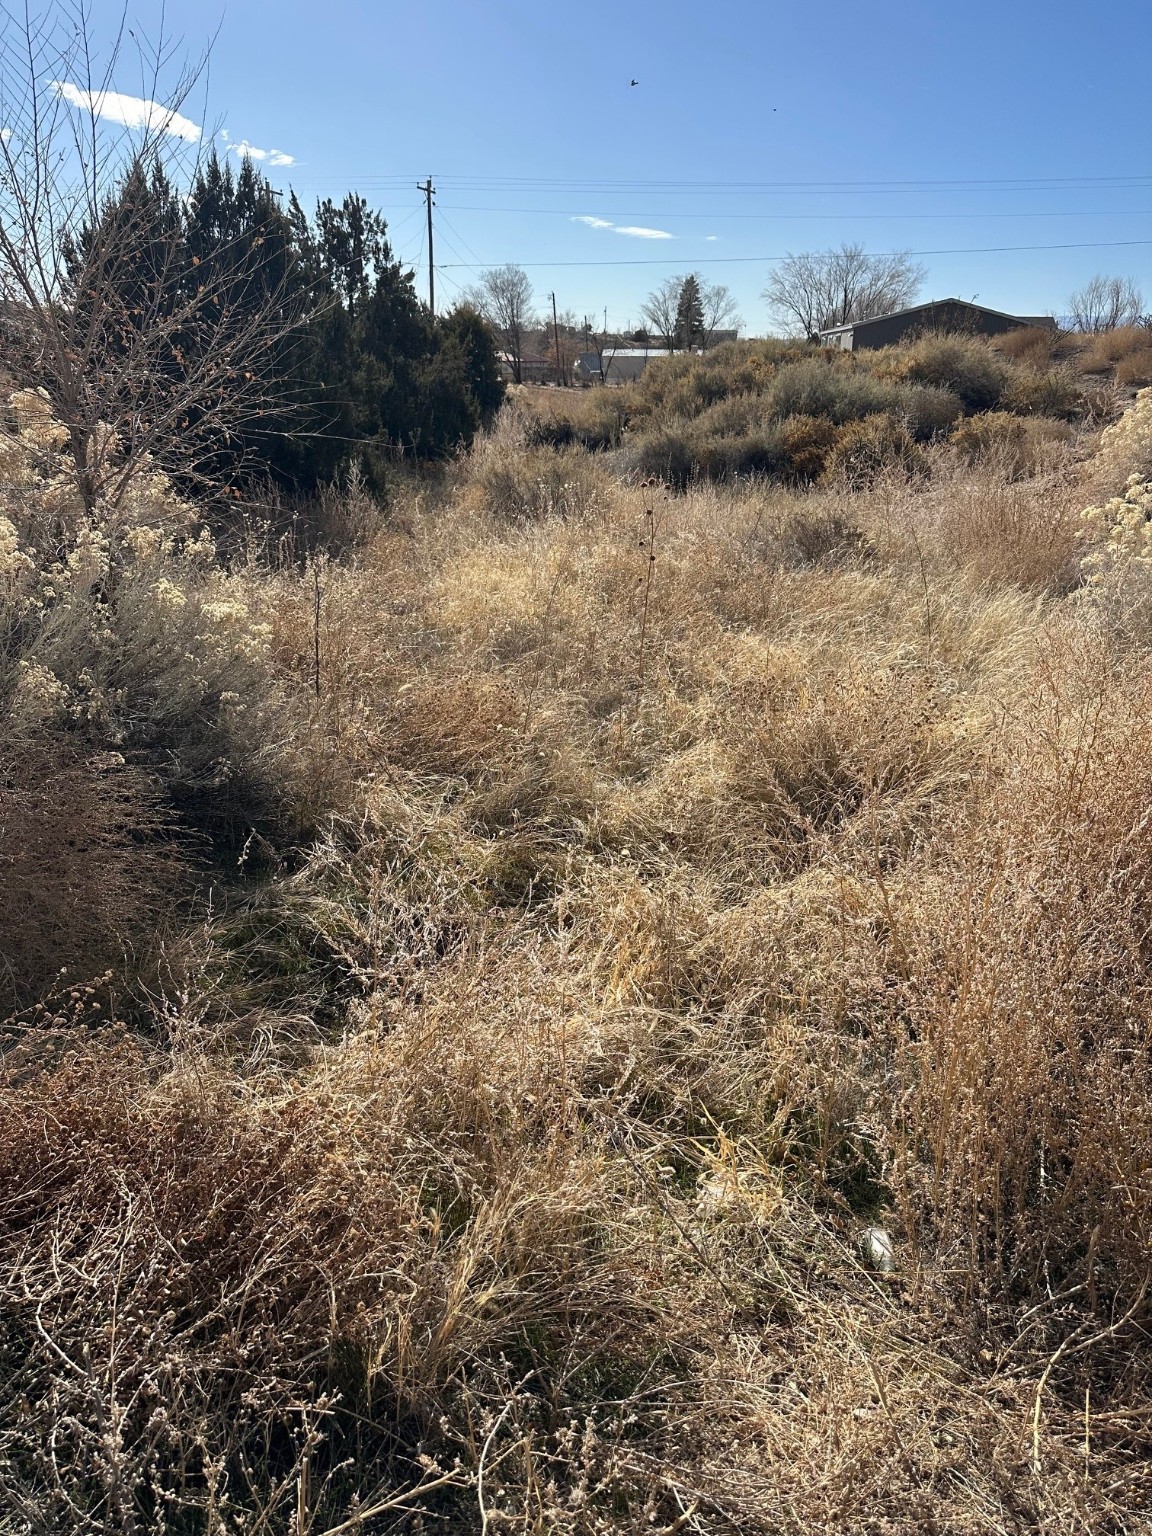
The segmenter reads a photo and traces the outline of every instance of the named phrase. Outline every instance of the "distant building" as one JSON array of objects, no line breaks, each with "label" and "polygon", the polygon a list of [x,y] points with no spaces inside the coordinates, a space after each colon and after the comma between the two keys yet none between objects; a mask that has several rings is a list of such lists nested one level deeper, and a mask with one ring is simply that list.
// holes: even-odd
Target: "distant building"
[{"label": "distant building", "polygon": [[[524,352],[520,360],[521,382],[534,383],[542,382],[554,376],[555,370],[555,359],[529,352]],[[507,381],[515,378],[515,372],[512,359],[509,353],[501,351],[497,353],[497,359],[503,376]]]},{"label": "distant building", "polygon": [[601,354],[586,352],[578,356],[573,368],[574,381],[578,384],[598,383],[621,384],[634,381],[640,377],[649,362],[670,355],[667,348],[609,348],[603,351],[601,365]]},{"label": "distant building", "polygon": [[846,324],[821,331],[819,337],[823,345],[844,350],[860,350],[881,348],[926,332],[940,332],[994,335],[1029,326],[1056,330],[1055,319],[1045,316],[1015,316],[954,298],[949,298],[913,306],[888,314]]}]

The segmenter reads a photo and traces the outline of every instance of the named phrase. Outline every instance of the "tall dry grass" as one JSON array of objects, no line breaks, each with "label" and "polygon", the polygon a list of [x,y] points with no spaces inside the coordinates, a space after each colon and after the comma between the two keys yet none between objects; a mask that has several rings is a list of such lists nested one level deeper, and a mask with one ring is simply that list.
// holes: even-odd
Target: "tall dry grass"
[{"label": "tall dry grass", "polygon": [[[345,557],[224,562],[196,541],[110,533],[103,594],[48,578],[26,516],[8,546],[6,710],[22,709],[57,756],[15,765],[62,819],[76,793],[57,769],[68,742],[93,753],[131,725],[138,811],[95,812],[24,985],[42,999],[8,1021],[0,1109],[0,1486],[15,1529],[321,1533],[428,1528],[571,1532],[1137,1529],[1148,1498],[1148,1179],[1148,647],[1116,615],[1142,576],[1084,584],[1084,474],[1072,458],[1028,466],[942,455],[929,480],[885,473],[803,491],[753,480],[673,494],[615,477],[611,459],[545,447],[514,410],[436,496],[420,485]],[[96,711],[78,712],[98,618],[115,664]],[[190,798],[171,761],[198,762],[206,740],[224,772]],[[40,848],[19,818],[5,832],[31,895]],[[170,900],[131,914],[143,937],[119,938],[131,885]],[[892,1273],[861,1240],[877,1224],[892,1235]],[[100,940],[64,959],[85,910]],[[24,623],[30,595],[50,622]]]}]

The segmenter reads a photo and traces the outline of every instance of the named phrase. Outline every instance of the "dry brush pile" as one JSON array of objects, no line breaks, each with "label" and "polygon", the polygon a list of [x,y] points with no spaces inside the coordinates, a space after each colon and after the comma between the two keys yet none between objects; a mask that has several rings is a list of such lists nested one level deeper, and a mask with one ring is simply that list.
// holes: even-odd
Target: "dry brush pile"
[{"label": "dry brush pile", "polygon": [[[375,523],[360,509],[356,547],[285,559],[255,531],[224,545],[155,473],[115,507],[76,504],[42,400],[18,396],[4,425],[0,519],[0,932],[6,1019],[0,1113],[0,1531],[347,1533],[358,1530],[849,1532],[1137,1530],[1148,1503],[1149,1352],[1152,684],[1143,526],[1147,393],[1087,465],[1049,454],[1026,468],[939,448],[929,479],[887,473],[801,492],[756,481],[672,493],[617,477],[610,457],[541,442],[514,411],[443,484],[417,484]],[[867,1237],[874,1226],[891,1234],[894,1267]]]}]

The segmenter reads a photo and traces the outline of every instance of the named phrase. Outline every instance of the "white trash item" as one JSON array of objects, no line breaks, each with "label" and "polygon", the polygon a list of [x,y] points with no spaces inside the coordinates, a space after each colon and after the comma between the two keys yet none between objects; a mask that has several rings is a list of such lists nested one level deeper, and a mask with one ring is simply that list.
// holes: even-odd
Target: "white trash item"
[{"label": "white trash item", "polygon": [[892,1239],[885,1229],[872,1225],[862,1232],[859,1242],[860,1251],[865,1262],[878,1271],[884,1273],[892,1273],[895,1268],[894,1249]]}]

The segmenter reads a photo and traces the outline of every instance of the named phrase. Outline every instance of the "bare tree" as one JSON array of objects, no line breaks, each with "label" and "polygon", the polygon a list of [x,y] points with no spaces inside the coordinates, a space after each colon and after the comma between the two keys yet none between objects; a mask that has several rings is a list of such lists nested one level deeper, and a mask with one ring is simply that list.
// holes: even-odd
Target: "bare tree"
[{"label": "bare tree", "polygon": [[651,327],[654,336],[660,344],[674,351],[680,298],[684,280],[683,276],[673,276],[665,279],[648,297],[641,308],[641,314]]},{"label": "bare tree", "polygon": [[710,283],[697,274],[682,274],[667,278],[650,294],[640,310],[658,343],[675,351],[681,327],[679,322],[684,286],[690,276],[695,278],[699,295],[702,319],[700,339],[705,348],[710,345],[717,330],[739,328],[740,320],[735,300],[726,286],[719,283]]},{"label": "bare tree", "polygon": [[1143,309],[1143,294],[1131,279],[1097,274],[1083,287],[1070,295],[1068,301],[1069,318],[1073,329],[1078,332],[1097,333],[1136,324],[1140,321]]},{"label": "bare tree", "polygon": [[85,0],[37,14],[4,15],[0,68],[0,303],[7,367],[19,383],[46,389],[54,414],[67,433],[67,450],[84,505],[117,504],[143,463],[154,461],[192,481],[219,460],[219,448],[268,416],[270,354],[297,322],[281,275],[230,260],[225,240],[191,271],[179,211],[180,188],[189,186],[199,163],[201,129],[182,110],[201,73],[204,61],[180,72],[169,90],[162,89],[172,58],[166,38],[136,45],[143,94],[131,97],[113,89],[118,66],[126,67],[118,39],[101,68],[95,61]]},{"label": "bare tree", "polygon": [[739,329],[741,322],[736,302],[726,285],[699,279],[699,287],[703,316],[703,344],[705,348],[711,345],[716,333],[721,330]]},{"label": "bare tree", "polygon": [[906,252],[868,254],[860,244],[845,244],[835,250],[787,255],[772,272],[763,295],[775,317],[791,332],[814,338],[821,330],[901,309],[912,303],[923,281],[926,270]]},{"label": "bare tree", "polygon": [[537,324],[532,312],[533,292],[530,281],[523,269],[511,263],[485,272],[478,283],[467,290],[463,296],[465,302],[471,304],[487,321],[498,335],[516,383],[522,383],[522,366],[526,336]]},{"label": "bare tree", "polygon": [[585,315],[582,328],[583,343],[586,356],[596,356],[596,373],[602,385],[608,383],[608,376],[614,357],[615,347],[609,348],[609,335],[606,328],[601,332],[596,331],[590,319]]}]

